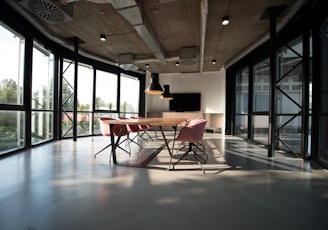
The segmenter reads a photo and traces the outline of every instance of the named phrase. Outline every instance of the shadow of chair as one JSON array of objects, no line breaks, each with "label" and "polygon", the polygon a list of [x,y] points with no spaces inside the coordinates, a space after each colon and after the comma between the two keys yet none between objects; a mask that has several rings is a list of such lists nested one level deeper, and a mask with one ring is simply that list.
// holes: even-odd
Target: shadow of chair
[{"label": "shadow of chair", "polygon": [[[120,136],[126,136],[128,135],[128,131],[126,130],[121,133],[122,125],[118,125],[118,124],[113,125],[112,130],[110,130],[110,128],[109,124],[108,124],[103,121],[110,120],[116,120],[113,118],[106,117],[103,117],[99,118],[99,121],[101,133],[103,136],[110,137],[111,133],[112,132],[115,137],[116,135],[116,137],[120,134]],[[125,139],[121,141],[117,147],[118,148],[124,151],[130,155],[131,153],[130,146],[127,147],[129,147],[129,151],[128,151],[120,146],[122,143],[126,141],[126,139]],[[94,158],[96,158],[97,155],[109,147],[113,146],[112,145],[111,141],[110,144],[109,144],[94,154]],[[128,142],[127,145],[129,145]]]},{"label": "shadow of chair", "polygon": [[[185,126],[183,126],[179,132],[177,138],[176,136],[175,141],[180,141],[186,145],[187,149],[179,158],[173,165],[172,169],[174,170],[175,165],[179,163],[183,158],[187,158],[188,154],[191,153],[200,165],[203,171],[205,174],[205,170],[202,164],[206,164],[208,157],[205,151],[205,148],[203,144],[202,146],[202,141],[205,128],[207,121],[204,119],[200,118],[198,119],[194,119],[187,122]],[[184,148],[178,148],[177,151],[178,152],[183,149],[186,149]],[[172,157],[171,158],[169,168],[170,168]]]}]

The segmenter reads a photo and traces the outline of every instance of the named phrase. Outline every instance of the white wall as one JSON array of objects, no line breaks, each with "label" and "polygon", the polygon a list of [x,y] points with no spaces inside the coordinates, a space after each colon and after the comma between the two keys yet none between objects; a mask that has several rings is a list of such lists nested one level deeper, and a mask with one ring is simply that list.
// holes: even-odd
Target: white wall
[{"label": "white wall", "polygon": [[[186,73],[164,74],[159,74],[159,80],[161,85],[167,84],[170,85],[170,93],[201,92],[201,108],[202,112],[209,113],[221,113],[225,114],[225,69],[216,72],[194,73]],[[169,111],[169,101],[160,100],[159,95],[150,95],[146,94],[146,112],[163,112]],[[148,71],[146,74],[146,88],[150,81],[150,74]]]}]

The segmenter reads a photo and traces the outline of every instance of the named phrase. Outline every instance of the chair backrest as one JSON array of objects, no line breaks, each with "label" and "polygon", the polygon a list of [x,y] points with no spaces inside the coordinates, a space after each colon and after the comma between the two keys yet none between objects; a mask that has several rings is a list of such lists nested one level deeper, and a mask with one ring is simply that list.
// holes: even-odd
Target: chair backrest
[{"label": "chair backrest", "polygon": [[[137,125],[126,125],[127,127],[128,132],[131,132],[129,133],[134,132],[139,132],[140,130],[139,126]],[[130,118],[120,117],[118,118],[124,120],[124,119],[128,119]]]},{"label": "chair backrest", "polygon": [[176,140],[189,142],[192,143],[196,143],[202,140],[207,120],[201,118],[199,119],[194,119],[189,121],[186,125],[187,126],[182,127],[180,131]]},{"label": "chair backrest", "polygon": [[[100,128],[101,132],[103,136],[110,136],[110,129],[109,124],[108,124],[102,121],[109,120],[116,120],[113,118],[105,117],[101,117],[99,118]],[[117,125],[115,124],[112,129],[113,134],[117,137],[121,129],[122,125]],[[127,131],[125,131],[125,132],[120,135],[124,136],[127,135]]]},{"label": "chair backrest", "polygon": [[[139,129],[142,130],[146,130],[150,128],[150,125],[139,125]],[[136,117],[132,116],[129,118],[134,119],[142,119],[145,117],[140,116]]]},{"label": "chair backrest", "polygon": [[203,123],[205,121],[206,123],[206,120],[202,118],[194,118],[194,119],[187,121],[187,122],[185,126],[187,126],[187,127],[196,125],[200,123]]}]

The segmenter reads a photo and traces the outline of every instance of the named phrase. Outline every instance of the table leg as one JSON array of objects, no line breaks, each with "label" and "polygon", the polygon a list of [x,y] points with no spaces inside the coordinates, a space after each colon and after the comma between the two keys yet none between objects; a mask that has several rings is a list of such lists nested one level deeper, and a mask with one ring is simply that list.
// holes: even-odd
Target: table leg
[{"label": "table leg", "polygon": [[[170,155],[171,156],[172,156],[172,152],[170,146],[169,148],[169,144],[167,140],[163,129],[162,126],[159,126],[160,130],[166,146]],[[176,126],[172,126],[172,127],[174,130],[173,146],[172,149],[174,149],[175,138],[176,136],[177,127]]]},{"label": "table leg", "polygon": [[122,125],[120,130],[117,136],[117,139],[115,143],[115,141],[113,129],[114,124],[110,124],[110,134],[111,142],[112,146],[111,153],[113,160],[113,164],[117,164],[116,149],[120,142],[120,139],[122,135],[125,131],[126,129],[126,125]]},{"label": "table leg", "polygon": [[111,147],[112,145],[111,151],[111,155],[113,160],[113,164],[116,164],[117,163],[116,154],[116,145],[114,137],[113,128],[114,125],[112,124],[108,125],[110,126],[110,131]]},{"label": "table leg", "polygon": [[163,126],[159,126],[162,136],[164,140],[166,146],[170,155],[171,157],[172,155],[172,153],[167,140],[162,127]]},{"label": "table leg", "polygon": [[174,152],[175,138],[176,138],[177,126],[172,126],[172,127],[174,130],[173,142],[172,149]]}]

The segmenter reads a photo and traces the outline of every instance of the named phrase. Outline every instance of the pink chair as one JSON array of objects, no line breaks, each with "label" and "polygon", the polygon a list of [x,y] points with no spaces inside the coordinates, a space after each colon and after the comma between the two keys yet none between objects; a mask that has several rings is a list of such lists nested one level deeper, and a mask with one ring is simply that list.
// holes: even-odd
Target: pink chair
[{"label": "pink chair", "polygon": [[[138,143],[138,142],[134,140],[139,136],[139,132],[140,130],[139,125],[130,125],[128,124],[126,125],[128,133],[127,136],[127,140],[130,142],[132,142],[140,146],[141,148],[142,146],[142,145]],[[135,133],[136,135],[135,137],[131,138],[129,134],[131,133]],[[120,117],[118,118],[121,119],[128,119],[130,118]]]},{"label": "pink chair", "polygon": [[[205,128],[207,122],[205,119],[199,118],[200,119],[195,119],[188,121],[184,127],[182,127],[178,135],[175,139],[175,141],[180,141],[184,143],[188,143],[188,148],[186,152],[180,156],[178,160],[173,164],[173,168],[172,168],[174,171],[174,166],[180,162],[183,158],[187,158],[188,153],[192,153],[200,165],[203,171],[204,174],[206,172],[205,171],[202,165],[206,163],[208,158],[207,154],[205,153],[205,149],[201,142],[202,141]],[[181,148],[177,150],[181,150],[183,148]]]},{"label": "pink chair", "polygon": [[[99,119],[101,134],[104,136],[109,136],[111,135],[110,128],[109,124],[104,123],[103,121],[108,120],[115,120],[115,119],[107,117],[101,117]],[[115,124],[112,129],[113,134],[114,136],[118,136],[121,130],[122,126],[123,125],[117,125]],[[112,146],[112,143],[110,143],[102,149],[101,150],[94,154],[94,158],[101,152],[108,148],[108,147]],[[117,147],[126,152],[130,155],[130,151],[128,151],[120,146],[120,144],[121,144],[127,140],[125,139],[121,141]],[[122,136],[126,136],[128,135],[128,131],[126,130],[120,135]]]},{"label": "pink chair", "polygon": [[[147,141],[147,139],[142,136],[146,135],[151,141],[153,141],[152,137],[148,134],[147,130],[148,130],[152,127],[149,125],[139,125],[140,132],[141,130],[142,132],[143,133],[139,134],[139,137],[143,139],[145,141]],[[129,117],[132,119],[141,119],[145,118],[140,116],[138,117]]]}]

